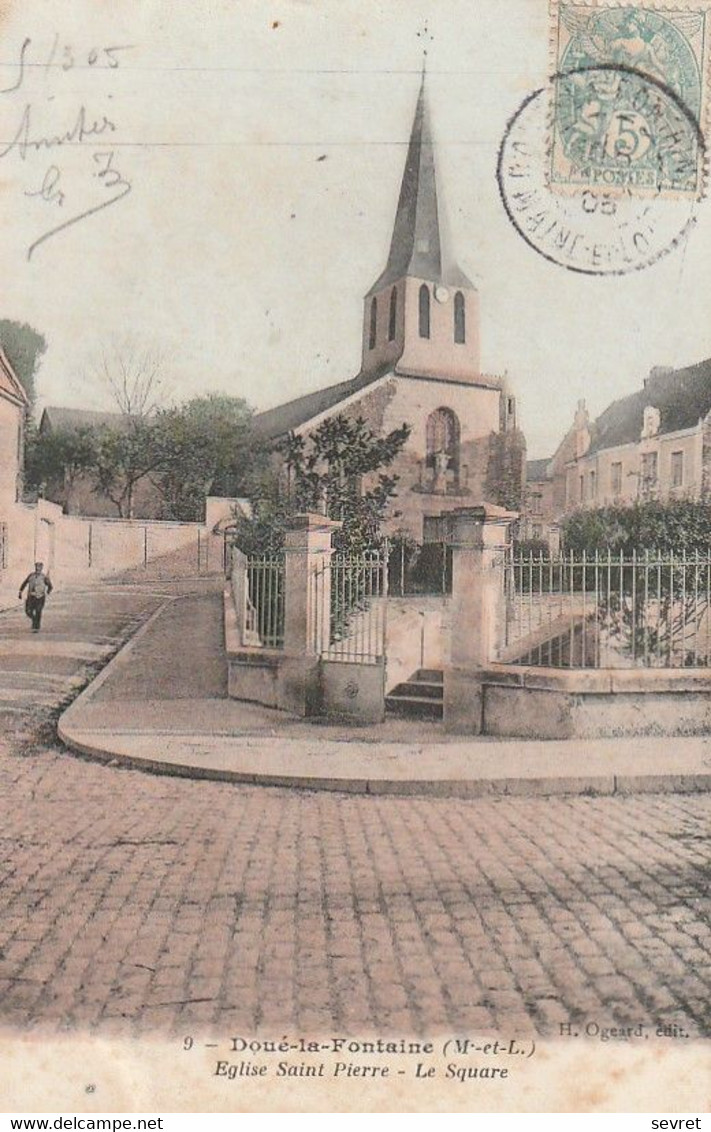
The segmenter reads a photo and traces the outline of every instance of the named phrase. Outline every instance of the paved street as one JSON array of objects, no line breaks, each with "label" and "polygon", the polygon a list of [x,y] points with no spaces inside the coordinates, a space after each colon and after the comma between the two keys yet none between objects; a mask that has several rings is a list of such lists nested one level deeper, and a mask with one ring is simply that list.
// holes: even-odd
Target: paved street
[{"label": "paved street", "polygon": [[23,729],[31,719],[35,724],[80,688],[91,674],[165,600],[166,587],[154,586],[118,586],[54,592],[46,601],[41,632],[37,635],[32,633],[21,602],[17,602],[15,609],[0,614],[0,719],[8,730]]},{"label": "paved street", "polygon": [[[23,1027],[91,1027],[105,1033],[216,1029],[220,1034],[337,1031],[454,1031],[557,1032],[559,1022],[595,1019],[600,1025],[677,1024],[692,1036],[708,1032],[710,989],[708,902],[708,795],[654,795],[604,798],[464,800],[319,794],[161,777],[80,760],[42,741],[17,743],[12,714],[0,746],[2,805],[0,1009],[4,1021]],[[22,700],[12,700],[13,672],[39,672],[41,652],[10,655],[5,642],[27,632],[19,613],[0,616],[0,685],[6,705],[26,711],[36,686],[45,713],[53,696],[63,697],[94,648],[106,652],[161,601],[160,591],[145,589],[107,591],[102,598],[60,596],[47,613],[46,634],[20,646],[49,652],[56,686],[23,675]],[[76,658],[61,671],[55,665],[64,652]],[[160,657],[146,657],[148,670],[160,669]]]}]

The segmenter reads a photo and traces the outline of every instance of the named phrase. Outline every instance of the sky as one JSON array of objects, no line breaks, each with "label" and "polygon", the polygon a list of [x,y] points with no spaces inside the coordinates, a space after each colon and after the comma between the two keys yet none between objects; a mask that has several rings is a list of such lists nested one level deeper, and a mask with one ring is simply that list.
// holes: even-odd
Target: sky
[{"label": "sky", "polygon": [[[509,117],[549,73],[549,15],[546,0],[441,0],[434,6],[412,1],[200,0],[178,5],[172,0],[72,0],[0,0],[0,317],[31,323],[49,342],[39,375],[40,403],[105,408],[111,401],[95,372],[99,353],[129,339],[161,352],[166,398],[175,402],[210,390],[244,397],[259,410],[356,374],[360,364],[362,297],[385,263],[420,77],[423,20],[429,15],[428,83],[439,183],[457,260],[481,292],[482,369],[509,377],[532,458],[549,455],[569,426],[578,399],[585,398],[592,414],[639,386],[652,365],[684,365],[711,355],[711,207],[704,201],[696,207],[697,224],[683,245],[650,269],[621,278],[583,277],[540,258],[513,229],[501,205],[495,175],[497,152]],[[63,134],[64,145],[45,144]]]}]

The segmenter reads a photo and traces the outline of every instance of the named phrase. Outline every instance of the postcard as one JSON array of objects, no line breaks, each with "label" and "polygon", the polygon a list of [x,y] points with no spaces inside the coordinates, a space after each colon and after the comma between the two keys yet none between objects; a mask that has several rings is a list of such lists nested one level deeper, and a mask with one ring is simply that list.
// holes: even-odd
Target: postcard
[{"label": "postcard", "polygon": [[366,0],[113,0],[0,0],[0,760],[3,802],[0,943],[0,1088],[7,1111],[76,1113],[301,1111],[626,1112],[701,1113],[709,1101],[708,791],[711,787],[711,214],[708,198],[711,8],[710,0],[446,0],[376,4]]}]

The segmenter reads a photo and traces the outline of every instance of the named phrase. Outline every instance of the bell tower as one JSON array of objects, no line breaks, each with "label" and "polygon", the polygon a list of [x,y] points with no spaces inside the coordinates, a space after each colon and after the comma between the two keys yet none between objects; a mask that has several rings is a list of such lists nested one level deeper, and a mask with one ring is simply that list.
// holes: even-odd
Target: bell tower
[{"label": "bell tower", "polygon": [[368,373],[390,364],[401,374],[480,383],[479,302],[477,290],[452,259],[443,230],[438,202],[435,156],[426,91],[426,73],[423,69],[386,266],[365,296],[362,356],[362,372]]}]

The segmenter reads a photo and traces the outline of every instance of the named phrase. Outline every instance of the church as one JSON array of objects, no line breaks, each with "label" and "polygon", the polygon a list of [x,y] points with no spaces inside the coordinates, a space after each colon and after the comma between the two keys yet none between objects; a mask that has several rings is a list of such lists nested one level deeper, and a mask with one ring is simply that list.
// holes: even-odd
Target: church
[{"label": "church", "polygon": [[255,425],[267,440],[275,442],[289,434],[307,434],[329,416],[361,417],[378,436],[407,424],[411,430],[408,440],[389,470],[399,477],[397,495],[391,503],[386,533],[407,535],[419,543],[442,542],[448,533],[442,513],[485,501],[518,510],[525,483],[525,441],[517,423],[516,401],[503,378],[482,373],[480,362],[480,324],[478,291],[458,266],[445,237],[438,202],[436,161],[423,71],[408,147],[387,262],[364,298],[361,370],[353,377],[256,415]]}]

